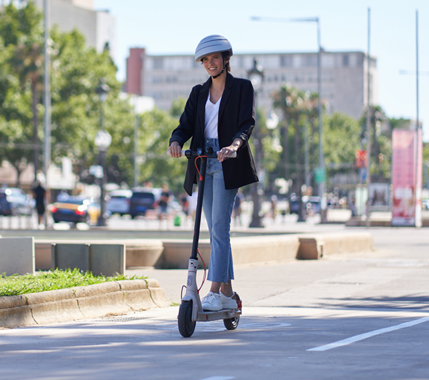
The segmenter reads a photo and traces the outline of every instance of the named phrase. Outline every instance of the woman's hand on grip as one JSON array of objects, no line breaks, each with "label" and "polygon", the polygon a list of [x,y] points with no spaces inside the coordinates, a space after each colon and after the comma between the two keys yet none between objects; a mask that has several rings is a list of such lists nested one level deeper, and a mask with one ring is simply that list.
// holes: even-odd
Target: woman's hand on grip
[{"label": "woman's hand on grip", "polygon": [[177,141],[173,141],[169,147],[169,152],[171,156],[172,157],[179,158],[181,157],[181,153],[182,149],[180,145]]},{"label": "woman's hand on grip", "polygon": [[230,146],[224,147],[221,149],[218,155],[218,159],[221,163],[233,153],[238,151],[239,148],[242,144],[242,140],[238,138],[233,141],[233,142]]}]

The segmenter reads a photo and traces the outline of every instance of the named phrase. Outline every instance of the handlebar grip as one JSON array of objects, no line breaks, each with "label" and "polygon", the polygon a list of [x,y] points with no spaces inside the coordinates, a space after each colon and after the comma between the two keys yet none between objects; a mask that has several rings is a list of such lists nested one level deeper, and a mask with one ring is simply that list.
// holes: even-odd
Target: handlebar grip
[{"label": "handlebar grip", "polygon": [[[233,152],[226,158],[230,159],[228,158],[236,158],[237,156],[237,152]],[[186,154],[187,150],[181,150],[181,156],[186,156]],[[169,150],[167,150],[167,155],[170,156],[171,156]],[[219,151],[217,151],[216,154],[217,156],[219,153]],[[204,153],[203,155],[205,155]],[[211,156],[210,158],[212,158]]]},{"label": "handlebar grip", "polygon": [[[181,150],[181,156],[184,156],[186,151],[185,150]],[[168,156],[171,156],[170,152],[168,149],[167,152],[166,152]]]}]

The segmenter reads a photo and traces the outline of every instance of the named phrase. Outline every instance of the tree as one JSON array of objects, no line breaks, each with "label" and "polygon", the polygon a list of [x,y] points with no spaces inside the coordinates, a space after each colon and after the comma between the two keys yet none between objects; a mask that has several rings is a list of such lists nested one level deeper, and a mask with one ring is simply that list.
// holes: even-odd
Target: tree
[{"label": "tree", "polygon": [[[52,76],[51,81],[52,91],[51,95],[52,99],[52,157],[54,161],[64,156],[70,157],[81,170],[96,160],[96,150],[94,144],[95,135],[100,127],[100,107],[103,107],[106,130],[112,135],[112,145],[108,152],[108,159],[125,136],[119,137],[124,128],[126,129],[125,135],[131,136],[134,123],[131,105],[124,99],[119,98],[121,84],[116,80],[116,68],[111,61],[108,52],[98,53],[93,49],[86,46],[84,37],[76,30],[69,33],[61,33],[56,27],[51,33],[52,41]],[[102,77],[110,88],[106,102],[102,105],[95,91]]]},{"label": "tree", "polygon": [[[286,179],[293,178],[294,182],[293,191],[299,192],[303,183],[305,182],[304,173],[304,158],[306,154],[310,162],[316,162],[316,148],[315,127],[318,114],[317,108],[318,102],[318,97],[317,93],[311,93],[302,91],[288,84],[284,84],[278,91],[273,92],[273,106],[281,111],[283,118],[282,129],[283,127],[283,139],[282,143],[283,149],[284,174]],[[307,152],[305,149],[305,139],[308,139],[310,144]],[[311,135],[307,137],[307,132],[309,127],[311,127]]]},{"label": "tree", "polygon": [[[52,157],[53,162],[59,162],[65,155],[73,161],[76,174],[84,177],[88,171],[89,166],[99,162],[99,153],[94,143],[95,136],[100,126],[100,113],[103,106],[104,120],[104,128],[112,135],[112,142],[107,152],[108,180],[118,183],[126,182],[131,184],[133,177],[134,113],[128,98],[120,95],[121,84],[116,78],[117,70],[107,51],[98,54],[93,48],[87,47],[84,37],[76,30],[68,33],[61,33],[57,27],[51,31],[51,88],[52,118],[51,135]],[[41,49],[33,43],[42,41],[41,15],[31,2],[19,10],[12,5],[6,6],[0,15],[3,22],[0,27],[0,41],[7,41],[7,45],[0,53],[0,103],[2,107],[0,111],[0,136],[4,142],[1,159],[6,159],[11,162],[19,173],[31,159],[31,151],[38,146],[38,140],[44,137],[35,132],[43,111],[40,93],[42,58],[39,54]],[[166,112],[155,110],[141,115],[140,151],[145,164],[141,166],[142,178],[149,179],[159,185],[162,178],[174,178],[174,183],[178,186],[186,160],[168,160],[166,154],[170,133],[178,124],[177,119]],[[102,104],[95,91],[102,77],[110,88],[106,102]],[[174,115],[179,115],[184,104],[184,100],[179,100]],[[37,137],[37,142],[30,139]],[[33,158],[37,167],[37,159]]]},{"label": "tree", "polygon": [[[142,162],[140,175],[143,181],[151,181],[155,186],[159,187],[164,182],[168,182],[171,189],[176,192],[182,191],[185,172],[187,163],[187,159],[174,159],[167,156],[167,150],[172,131],[178,126],[178,119],[173,117],[167,112],[156,109],[145,113],[140,117],[141,125],[140,130],[144,132],[140,134],[140,140],[139,142]],[[189,147],[185,144],[184,149]]]},{"label": "tree", "polygon": [[170,111],[170,115],[174,117],[179,118],[183,112],[187,101],[184,97],[179,97],[173,101]]},{"label": "tree", "polygon": [[342,172],[349,171],[354,168],[356,150],[358,150],[360,146],[360,126],[356,119],[344,114],[339,113],[335,113],[331,115],[325,115],[323,122],[323,144],[324,148],[325,164],[328,169],[328,174],[333,175],[337,172]]},{"label": "tree", "polygon": [[[51,137],[53,162],[57,162],[65,155],[74,161],[77,174],[81,173],[97,160],[97,153],[94,144],[94,138],[100,126],[99,118],[101,104],[95,91],[100,79],[104,77],[111,90],[104,106],[105,116],[105,127],[114,137],[107,159],[113,158],[115,165],[124,164],[126,168],[117,168],[116,172],[122,172],[127,179],[133,172],[128,170],[127,160],[119,160],[125,151],[128,156],[129,147],[122,143],[125,136],[132,136],[134,124],[132,109],[127,100],[119,97],[121,84],[116,78],[117,69],[111,59],[108,52],[98,53],[92,48],[86,46],[84,37],[77,31],[62,33],[55,27],[51,32],[51,74],[52,128]],[[32,2],[28,2],[24,7],[18,9],[12,4],[4,7],[0,13],[0,42],[4,40],[4,48],[0,52],[0,105],[0,135],[5,143],[1,158],[12,163],[19,174],[29,162],[33,161],[36,171],[40,158],[39,142],[43,137],[38,124],[44,111],[41,101],[43,56],[41,48],[43,39],[42,16]],[[35,153],[31,159],[31,151]]]},{"label": "tree", "polygon": [[[19,185],[19,177],[21,172],[31,160],[29,152],[33,151],[33,161],[36,174],[39,158],[39,119],[42,84],[42,73],[41,68],[43,63],[42,50],[42,36],[41,15],[33,3],[29,2],[26,6],[18,9],[12,3],[1,10],[0,15],[0,38],[3,42],[3,49],[1,49],[0,58],[2,62],[1,78],[2,95],[0,99],[2,106],[0,132],[7,140],[2,140],[8,142],[1,158],[10,161],[17,171],[18,177],[17,185]],[[28,130],[31,122],[33,131]],[[26,107],[30,103],[30,110]],[[10,134],[11,129],[15,132]]]}]

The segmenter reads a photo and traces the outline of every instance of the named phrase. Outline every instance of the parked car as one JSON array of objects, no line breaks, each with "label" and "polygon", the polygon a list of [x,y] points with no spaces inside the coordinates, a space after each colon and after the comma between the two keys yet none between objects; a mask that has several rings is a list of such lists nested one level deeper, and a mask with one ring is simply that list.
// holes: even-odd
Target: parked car
[{"label": "parked car", "polygon": [[145,216],[147,210],[152,210],[156,208],[156,204],[158,200],[161,193],[161,189],[135,188],[132,191],[132,195],[130,199],[130,214],[132,219],[140,215]]},{"label": "parked car", "polygon": [[133,192],[130,190],[115,190],[110,192],[109,197],[106,208],[109,215],[114,214],[119,214],[122,216],[130,213],[130,199]]},{"label": "parked car", "polygon": [[16,188],[0,188],[0,215],[8,216],[11,215],[24,215],[31,216],[33,212],[35,202],[32,198],[25,193],[22,189]]},{"label": "parked car", "polygon": [[[313,213],[317,214],[320,213],[321,205],[319,196],[310,196],[308,201],[307,203],[307,210],[311,209]],[[308,206],[311,205],[311,208],[309,207]]]},{"label": "parked car", "polygon": [[300,202],[300,197],[293,193],[292,195],[291,193],[289,213],[292,214],[299,214]]},{"label": "parked car", "polygon": [[67,200],[55,202],[50,209],[52,217],[55,223],[61,222],[78,223],[88,223],[93,222],[97,219],[98,215],[95,215],[97,209],[99,215],[99,208],[91,199],[83,197],[69,197]]},{"label": "parked car", "polygon": [[[316,196],[303,196],[302,199],[303,205],[303,209],[314,214],[320,213],[320,197]],[[296,213],[294,214],[299,214],[300,201],[300,197],[293,193],[292,195],[291,193],[290,212],[291,214]]]}]

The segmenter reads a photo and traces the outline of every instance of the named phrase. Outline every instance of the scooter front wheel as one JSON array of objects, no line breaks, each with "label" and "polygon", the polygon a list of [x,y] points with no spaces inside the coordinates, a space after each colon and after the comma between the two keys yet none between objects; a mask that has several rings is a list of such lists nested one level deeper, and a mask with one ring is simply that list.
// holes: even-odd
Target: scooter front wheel
[{"label": "scooter front wheel", "polygon": [[235,330],[237,327],[239,323],[240,317],[239,316],[232,318],[223,320],[225,328],[228,330]]},{"label": "scooter front wheel", "polygon": [[192,321],[192,312],[193,304],[192,300],[188,301],[182,301],[179,309],[178,322],[178,326],[180,334],[184,337],[190,337],[193,333],[195,329],[196,321]]}]

